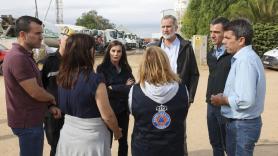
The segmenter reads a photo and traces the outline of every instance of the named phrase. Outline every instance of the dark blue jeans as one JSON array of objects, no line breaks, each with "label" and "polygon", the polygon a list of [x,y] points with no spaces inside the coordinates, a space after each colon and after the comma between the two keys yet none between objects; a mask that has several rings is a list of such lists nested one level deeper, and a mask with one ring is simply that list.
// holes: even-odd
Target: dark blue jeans
[{"label": "dark blue jeans", "polygon": [[18,135],[19,140],[20,152],[20,156],[42,156],[43,154],[43,146],[44,138],[43,127],[41,124],[40,126],[28,128],[11,128],[13,132],[17,137]]},{"label": "dark blue jeans", "polygon": [[227,120],[227,125],[226,130],[227,134],[226,136],[227,152],[228,156],[253,156],[253,153],[255,144],[258,140],[260,135],[262,125],[261,116],[257,118],[248,120]]},{"label": "dark blue jeans", "polygon": [[226,125],[226,121],[224,117],[222,116],[220,111],[221,109],[221,107],[210,105],[212,104],[208,104],[207,109],[207,122],[209,137],[210,143],[213,149],[213,156],[225,156],[225,141],[226,129],[225,131]]}]

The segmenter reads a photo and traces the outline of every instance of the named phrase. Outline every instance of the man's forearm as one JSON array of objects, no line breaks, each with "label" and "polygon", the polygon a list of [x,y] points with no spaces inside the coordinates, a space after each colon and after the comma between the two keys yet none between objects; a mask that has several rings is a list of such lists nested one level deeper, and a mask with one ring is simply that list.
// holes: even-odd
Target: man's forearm
[{"label": "man's forearm", "polygon": [[19,83],[21,86],[27,93],[28,94],[33,98],[38,101],[43,102],[49,102],[55,104],[56,104],[54,96],[53,96],[40,86],[39,85],[37,82],[36,78],[30,78],[32,79],[28,79],[23,81]]},{"label": "man's forearm", "polygon": [[54,103],[51,101],[55,101],[55,100],[54,96],[53,96],[41,87],[39,87],[38,90],[39,91],[32,94],[34,95],[30,95],[36,100],[42,102],[49,102]]}]

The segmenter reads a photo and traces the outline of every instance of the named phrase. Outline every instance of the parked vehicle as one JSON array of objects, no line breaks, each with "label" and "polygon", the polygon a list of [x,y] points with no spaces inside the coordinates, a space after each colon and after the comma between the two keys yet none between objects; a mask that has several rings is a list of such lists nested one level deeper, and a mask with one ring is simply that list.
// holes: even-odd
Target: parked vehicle
[{"label": "parked vehicle", "polygon": [[109,43],[110,42],[117,39],[117,31],[113,29],[108,29],[104,30],[104,33],[105,45],[108,45]]},{"label": "parked vehicle", "polygon": [[123,46],[124,45],[127,50],[128,48],[127,47],[127,43],[124,37],[125,32],[122,30],[117,30],[117,40],[119,40],[122,44],[123,42]]},{"label": "parked vehicle", "polygon": [[134,38],[133,40],[132,34],[128,32],[125,32],[124,39],[125,39],[127,43],[126,46],[127,44],[127,49],[137,48],[136,47],[136,42]]},{"label": "parked vehicle", "polygon": [[275,48],[269,51],[265,52],[262,58],[262,62],[264,66],[265,67],[267,68],[278,69],[278,47]]},{"label": "parked vehicle", "polygon": [[104,31],[102,30],[97,30],[97,34],[93,37],[95,37],[96,45],[96,53],[99,54],[103,54],[105,51],[105,46]]},{"label": "parked vehicle", "polygon": [[60,31],[58,27],[53,24],[46,21],[43,21],[44,25],[44,33],[43,35],[44,39],[43,43],[50,47],[53,47],[58,48],[59,46],[59,36],[60,32],[58,31]]},{"label": "parked vehicle", "polygon": [[2,67],[3,61],[8,49],[4,46],[5,45],[0,44],[0,75],[3,75]]},{"label": "parked vehicle", "polygon": [[127,45],[127,43],[125,39],[121,38],[120,38],[122,34],[122,32],[115,29],[108,29],[104,30],[104,35],[105,47],[107,47],[109,43],[110,42],[114,40],[118,40],[118,41],[122,42],[123,45]]},{"label": "parked vehicle", "polygon": [[[59,31],[58,27],[53,24],[46,21],[43,21],[44,25],[44,30],[43,37],[44,39],[42,43],[42,47],[39,49],[34,49],[34,59],[38,62],[39,62],[44,59],[47,54],[52,52],[50,47],[58,48],[59,46],[59,40],[58,42],[59,36]],[[15,32],[15,20],[17,20],[13,18],[9,15],[1,15],[2,22],[0,19],[0,44],[1,44],[8,49],[10,49],[12,47],[12,43],[16,42],[17,40]]]}]

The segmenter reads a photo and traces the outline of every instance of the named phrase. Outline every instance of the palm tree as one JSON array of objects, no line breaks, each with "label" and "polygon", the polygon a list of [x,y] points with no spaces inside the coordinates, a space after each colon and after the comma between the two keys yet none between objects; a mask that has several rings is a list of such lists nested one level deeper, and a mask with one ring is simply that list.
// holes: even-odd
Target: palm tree
[{"label": "palm tree", "polygon": [[265,23],[273,23],[278,22],[278,0],[248,0],[248,3],[250,7],[252,13],[254,17],[254,22],[256,23],[260,22]]},{"label": "palm tree", "polygon": [[247,18],[254,23],[277,23],[278,21],[278,0],[242,0],[235,4],[230,6],[229,10],[224,14],[226,15],[231,18],[231,19],[240,17]]}]

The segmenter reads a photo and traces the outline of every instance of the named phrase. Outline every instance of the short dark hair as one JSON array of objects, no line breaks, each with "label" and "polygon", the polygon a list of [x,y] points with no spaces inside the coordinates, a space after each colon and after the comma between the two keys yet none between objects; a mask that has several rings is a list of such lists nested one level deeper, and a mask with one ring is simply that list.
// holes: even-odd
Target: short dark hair
[{"label": "short dark hair", "polygon": [[239,37],[244,37],[245,39],[245,45],[250,45],[252,42],[253,34],[253,30],[252,26],[249,21],[248,21],[245,19],[238,19],[231,21],[225,28],[224,26],[224,31],[232,31],[236,37],[236,39],[241,38]]},{"label": "short dark hair", "polygon": [[15,23],[15,32],[17,37],[19,36],[19,32],[21,31],[28,32],[30,31],[30,23],[33,22],[37,23],[37,24],[41,25],[43,24],[42,21],[37,18],[30,16],[22,16],[18,18]]},{"label": "short dark hair", "polygon": [[226,27],[228,25],[229,21],[227,18],[223,17],[220,17],[213,19],[210,24],[212,25],[221,24],[222,24],[223,27]]}]

